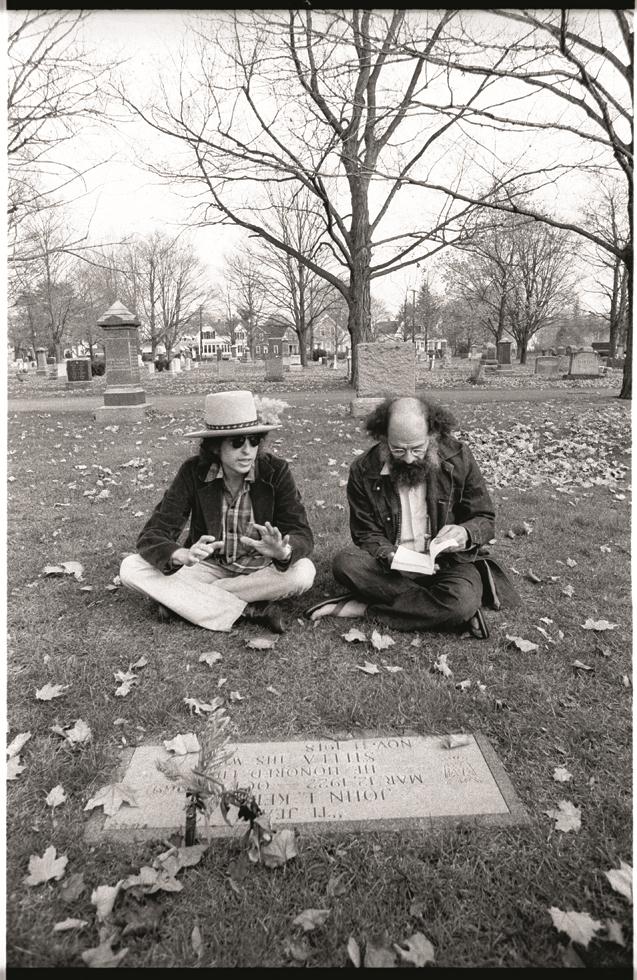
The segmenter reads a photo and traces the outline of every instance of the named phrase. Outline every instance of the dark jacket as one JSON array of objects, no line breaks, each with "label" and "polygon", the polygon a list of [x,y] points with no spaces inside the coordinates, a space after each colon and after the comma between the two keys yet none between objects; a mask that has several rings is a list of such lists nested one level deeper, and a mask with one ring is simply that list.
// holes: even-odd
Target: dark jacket
[{"label": "dark jacket", "polygon": [[[182,546],[188,547],[204,534],[214,535],[218,541],[222,538],[222,508],[223,480],[205,480],[211,464],[195,456],[185,461],[138,537],[137,550],[146,561],[165,573],[177,571],[171,564],[171,556],[180,545],[177,541],[190,517],[189,535]],[[255,480],[249,488],[256,523],[263,524],[268,520],[284,534],[289,534],[292,551],[290,560],[284,563],[274,562],[275,567],[284,568],[312,552],[314,542],[304,506],[287,462],[267,452],[260,452],[255,461]]]},{"label": "dark jacket", "polygon": [[[480,470],[468,447],[450,436],[441,440],[439,446],[440,468],[428,476],[426,486],[427,509],[433,538],[445,524],[460,524],[468,531],[470,547],[465,551],[439,555],[438,560],[440,564],[450,561],[474,561],[479,547],[485,545],[495,534],[495,510]],[[347,492],[350,511],[350,532],[355,544],[387,566],[390,553],[395,551],[401,532],[401,508],[399,494],[394,488],[389,475],[380,476],[384,464],[379,443],[377,444],[351,464]]]}]

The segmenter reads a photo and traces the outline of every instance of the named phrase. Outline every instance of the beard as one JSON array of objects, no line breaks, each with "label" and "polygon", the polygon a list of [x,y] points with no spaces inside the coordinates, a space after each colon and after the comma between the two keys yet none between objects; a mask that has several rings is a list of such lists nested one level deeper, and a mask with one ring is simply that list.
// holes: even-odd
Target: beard
[{"label": "beard", "polygon": [[438,451],[438,436],[431,436],[424,459],[416,459],[410,463],[406,463],[391,454],[387,446],[383,446],[382,453],[383,461],[388,463],[390,471],[390,477],[394,486],[398,488],[402,487],[413,488],[426,484],[428,476],[440,468],[440,459]]}]

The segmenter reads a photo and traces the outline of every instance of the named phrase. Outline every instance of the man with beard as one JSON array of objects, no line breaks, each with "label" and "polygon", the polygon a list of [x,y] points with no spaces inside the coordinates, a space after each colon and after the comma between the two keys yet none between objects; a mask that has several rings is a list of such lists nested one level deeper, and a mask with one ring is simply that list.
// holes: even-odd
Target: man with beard
[{"label": "man with beard", "polygon": [[[327,615],[349,618],[367,616],[397,630],[429,630],[465,628],[475,637],[488,638],[488,630],[481,608],[483,602],[499,609],[502,597],[517,605],[519,598],[501,567],[491,559],[478,558],[478,552],[494,536],[495,510],[481,473],[468,447],[450,435],[455,421],[445,409],[426,398],[398,397],[385,399],[365,420],[366,431],[378,442],[351,464],[347,490],[352,538],[355,546],[336,553],[332,566],[334,576],[348,591],[307,609],[305,615],[313,621]],[[438,556],[434,574],[420,574],[391,568],[398,547],[427,554],[433,541],[446,547]]]}]

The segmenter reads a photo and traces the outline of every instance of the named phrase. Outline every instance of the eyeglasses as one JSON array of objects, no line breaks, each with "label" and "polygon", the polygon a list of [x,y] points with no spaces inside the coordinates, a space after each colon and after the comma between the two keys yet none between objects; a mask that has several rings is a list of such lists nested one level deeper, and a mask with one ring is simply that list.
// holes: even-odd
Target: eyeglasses
[{"label": "eyeglasses", "polygon": [[243,447],[247,439],[252,447],[258,447],[263,438],[263,433],[237,436],[233,437],[230,437],[231,446],[235,449],[239,449]]},{"label": "eyeglasses", "polygon": [[409,447],[396,447],[388,443],[388,447],[393,456],[400,458],[403,457],[410,451],[415,457],[424,456],[427,450],[428,442],[417,446]]}]

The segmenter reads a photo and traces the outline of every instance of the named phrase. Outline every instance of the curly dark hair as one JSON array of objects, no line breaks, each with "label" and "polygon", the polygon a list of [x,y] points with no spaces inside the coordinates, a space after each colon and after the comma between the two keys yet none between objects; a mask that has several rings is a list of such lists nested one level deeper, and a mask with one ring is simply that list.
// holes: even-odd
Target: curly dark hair
[{"label": "curly dark hair", "polygon": [[[427,421],[428,431],[444,438],[448,436],[457,426],[455,418],[449,411],[427,397],[416,397],[416,401],[420,403],[423,416]],[[393,404],[403,396],[394,396],[387,398],[368,415],[365,421],[365,428],[371,437],[378,440],[386,437]]]}]

